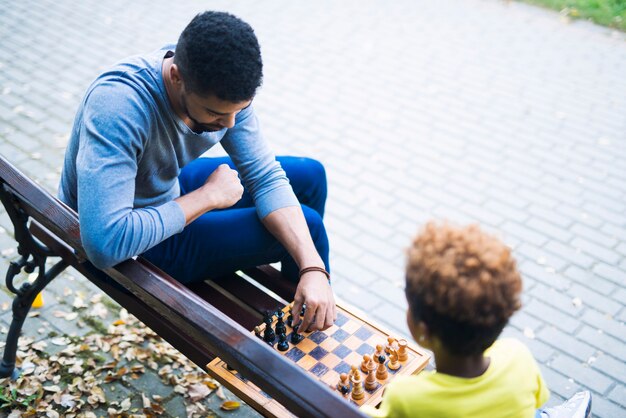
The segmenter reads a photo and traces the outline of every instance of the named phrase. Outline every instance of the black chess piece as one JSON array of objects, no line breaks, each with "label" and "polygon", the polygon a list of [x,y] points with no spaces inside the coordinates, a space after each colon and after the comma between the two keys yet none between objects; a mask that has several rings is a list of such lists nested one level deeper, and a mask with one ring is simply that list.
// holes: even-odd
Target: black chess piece
[{"label": "black chess piece", "polygon": [[265,331],[263,336],[263,340],[267,343],[273,346],[274,343],[276,338],[276,335],[274,331],[271,327],[265,327]]},{"label": "black chess piece", "polygon": [[296,345],[304,339],[304,338],[305,337],[298,333],[298,331],[299,325],[296,325],[293,329],[293,331],[291,335],[291,343],[295,345]]},{"label": "black chess piece", "polygon": [[277,314],[277,322],[275,328],[275,333],[278,335],[287,333],[286,332],[286,328],[285,324],[283,320],[284,313],[280,310]]},{"label": "black chess piece", "polygon": [[280,351],[287,351],[289,348],[289,343],[287,342],[287,338],[285,333],[282,333],[278,335],[278,337],[279,341],[276,347]]},{"label": "black chess piece", "polygon": [[386,356],[384,355],[379,355],[378,358],[378,362],[382,364],[384,364],[386,360]]},{"label": "black chess piece", "polygon": [[272,324],[273,316],[270,312],[267,312],[264,317],[265,329],[264,333],[263,338],[264,341],[271,345],[273,345],[276,338],[276,335],[271,325]]},{"label": "black chess piece", "polygon": [[300,316],[304,316],[306,311],[306,305],[303,305],[300,313]]},{"label": "black chess piece", "polygon": [[293,316],[290,312],[290,314],[287,318],[286,322],[289,327],[293,327]]}]

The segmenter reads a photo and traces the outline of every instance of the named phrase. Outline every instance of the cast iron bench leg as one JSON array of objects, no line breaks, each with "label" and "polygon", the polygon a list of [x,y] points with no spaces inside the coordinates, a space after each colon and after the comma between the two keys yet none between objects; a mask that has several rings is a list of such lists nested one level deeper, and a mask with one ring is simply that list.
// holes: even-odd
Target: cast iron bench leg
[{"label": "cast iron bench leg", "polygon": [[[56,263],[46,272],[46,261],[49,256],[56,256],[53,252],[34,238],[28,228],[28,214],[23,211],[10,191],[4,184],[0,184],[0,198],[14,226],[15,238],[18,244],[17,250],[21,258],[17,261],[11,262],[6,275],[6,285],[9,290],[16,295],[12,305],[13,317],[8,334],[2,362],[0,364],[0,378],[10,377],[15,378],[19,375],[19,371],[15,369],[17,345],[22,326],[35,298],[45,287],[48,283],[62,272],[69,265],[62,260]],[[25,282],[17,289],[13,282],[15,276],[19,274],[22,269],[27,273],[31,273],[37,268],[38,275],[35,281],[31,283]]]},{"label": "cast iron bench leg", "polygon": [[28,272],[28,263],[23,256],[18,262],[12,262],[7,272],[7,287],[16,294],[12,304],[12,309],[13,315],[7,338],[2,361],[0,364],[0,378],[10,377],[13,379],[19,378],[19,370],[15,368],[18,340],[25,320],[34,300],[38,293],[42,291],[49,282],[59,274],[67,267],[67,263],[61,260],[51,267],[48,273],[40,269],[38,278],[32,283],[23,283],[21,287],[17,289],[12,285],[13,278],[24,266]]}]

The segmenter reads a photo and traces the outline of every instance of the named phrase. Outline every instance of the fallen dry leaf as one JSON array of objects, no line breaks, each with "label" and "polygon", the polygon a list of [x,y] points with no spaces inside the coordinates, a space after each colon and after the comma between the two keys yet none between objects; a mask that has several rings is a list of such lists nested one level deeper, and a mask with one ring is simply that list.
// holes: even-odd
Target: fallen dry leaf
[{"label": "fallen dry leaf", "polygon": [[217,397],[222,400],[226,400],[227,399],[223,391],[222,387],[219,387],[216,392],[215,391]]},{"label": "fallen dry leaf", "polygon": [[122,411],[127,411],[129,410],[131,406],[131,402],[130,398],[127,398],[122,401],[120,406],[121,406]]},{"label": "fallen dry leaf", "polygon": [[108,309],[101,303],[96,303],[93,307],[89,313],[90,316],[98,317],[105,320],[108,315]]},{"label": "fallen dry leaf", "polygon": [[194,384],[189,387],[187,394],[192,402],[196,402],[208,396],[212,392],[206,385],[202,384]]},{"label": "fallen dry leaf", "polygon": [[60,401],[61,406],[65,407],[66,408],[74,408],[76,405],[76,397],[69,394],[63,394],[61,397],[61,403]]},{"label": "fallen dry leaf", "polygon": [[214,390],[218,388],[219,386],[216,382],[212,381],[205,381],[204,383],[209,389]]},{"label": "fallen dry leaf", "polygon": [[241,405],[240,402],[234,401],[224,401],[220,407],[221,409],[231,411],[229,410],[234,410],[238,409]]},{"label": "fallen dry leaf", "polygon": [[75,298],[72,306],[76,309],[82,309],[87,307],[87,306],[82,298],[78,296],[75,297]]}]

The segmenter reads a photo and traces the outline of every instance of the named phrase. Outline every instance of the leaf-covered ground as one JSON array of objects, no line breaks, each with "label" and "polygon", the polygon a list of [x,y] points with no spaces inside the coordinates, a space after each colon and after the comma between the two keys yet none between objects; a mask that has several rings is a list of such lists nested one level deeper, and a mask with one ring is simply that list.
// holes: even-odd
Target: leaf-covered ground
[{"label": "leaf-covered ground", "polygon": [[[38,341],[26,336],[20,337],[18,351],[18,366],[23,372],[17,380],[0,379],[0,416],[19,417],[42,417],[93,418],[102,416],[119,417],[170,417],[163,405],[173,397],[184,397],[187,417],[207,417],[216,415],[203,400],[213,393],[220,399],[221,409],[230,410],[240,408],[239,400],[228,399],[219,384],[126,311],[98,294],[85,301],[80,293],[65,289],[67,303],[58,305],[52,312],[53,317],[76,322],[79,327],[89,326],[93,331],[82,337],[59,335],[42,327],[36,331],[48,337]],[[146,372],[158,375],[161,384],[174,388],[166,397],[136,390],[136,384]],[[120,393],[120,388],[129,388],[128,397],[115,395]],[[34,309],[28,316],[35,317],[41,313]],[[3,327],[0,334],[6,338],[7,329]],[[2,311],[9,308],[3,303]],[[104,326],[105,318],[110,325]]]}]

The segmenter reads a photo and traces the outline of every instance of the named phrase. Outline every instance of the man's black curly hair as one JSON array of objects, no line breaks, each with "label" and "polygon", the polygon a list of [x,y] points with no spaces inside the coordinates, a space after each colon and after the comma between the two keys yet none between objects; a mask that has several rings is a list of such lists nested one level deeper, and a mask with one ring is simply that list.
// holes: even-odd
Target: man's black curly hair
[{"label": "man's black curly hair", "polygon": [[214,95],[223,100],[235,103],[252,99],[262,82],[262,62],[259,44],[251,26],[235,16],[224,12],[207,11],[196,15],[181,34],[175,51],[174,62],[178,67],[187,90],[201,96]]}]

